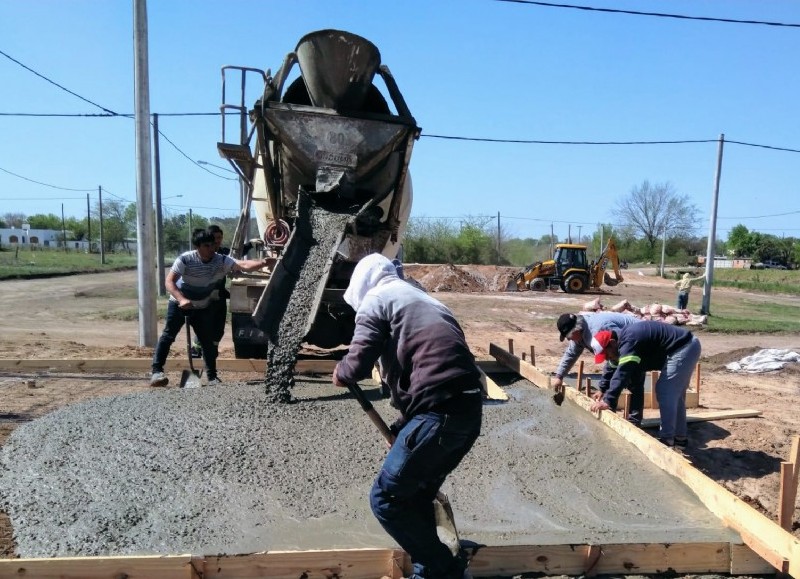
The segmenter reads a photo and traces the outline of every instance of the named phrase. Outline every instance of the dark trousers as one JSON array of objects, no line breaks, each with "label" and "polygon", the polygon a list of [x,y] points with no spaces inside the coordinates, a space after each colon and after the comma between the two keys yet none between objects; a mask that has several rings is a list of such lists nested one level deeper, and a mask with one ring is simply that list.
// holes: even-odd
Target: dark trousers
[{"label": "dark trousers", "polygon": [[482,409],[481,394],[465,394],[461,396],[474,396],[475,402],[468,411],[451,414],[433,412],[423,413],[412,418],[400,431],[388,454],[371,490],[370,503],[373,513],[386,531],[410,556],[413,563],[415,576],[427,579],[460,579],[464,570],[464,562],[454,556],[437,536],[433,501],[447,475],[454,470],[473,445],[480,432]]},{"label": "dark trousers", "polygon": [[227,301],[224,299],[219,299],[210,303],[209,310],[211,310],[213,330],[213,340],[218,346],[224,335],[227,316]]},{"label": "dark trousers", "polygon": [[678,295],[677,305],[677,309],[682,310],[686,309],[688,305],[689,292],[679,292]]},{"label": "dark trousers", "polygon": [[214,339],[213,314],[211,308],[182,310],[176,301],[170,300],[168,304],[164,328],[154,351],[152,366],[153,372],[163,371],[172,344],[181,331],[188,315],[190,325],[194,331],[202,347],[204,361],[208,379],[216,378],[216,361],[218,354],[218,349]]}]

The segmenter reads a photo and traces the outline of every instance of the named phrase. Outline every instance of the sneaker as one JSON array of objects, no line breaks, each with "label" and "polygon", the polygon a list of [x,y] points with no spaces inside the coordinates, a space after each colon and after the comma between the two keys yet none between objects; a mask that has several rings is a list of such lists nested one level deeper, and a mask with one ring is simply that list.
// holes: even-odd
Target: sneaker
[{"label": "sneaker", "polygon": [[158,371],[152,373],[150,381],[150,387],[163,387],[167,385],[169,381],[168,377],[166,375],[163,371]]},{"label": "sneaker", "polygon": [[674,440],[674,445],[675,447],[684,448],[684,449],[688,447],[688,438],[686,437],[680,437],[676,436]]},{"label": "sneaker", "polygon": [[221,380],[219,378],[215,377],[213,378],[208,379],[207,386],[218,386],[222,384]]}]

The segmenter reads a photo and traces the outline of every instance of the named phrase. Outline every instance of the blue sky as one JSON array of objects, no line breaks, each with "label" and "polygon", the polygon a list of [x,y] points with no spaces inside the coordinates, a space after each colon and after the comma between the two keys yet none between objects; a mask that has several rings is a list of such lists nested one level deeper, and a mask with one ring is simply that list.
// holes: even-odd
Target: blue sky
[{"label": "blue sky", "polygon": [[[733,141],[800,150],[799,78],[800,29],[603,13],[487,0],[149,0],[150,112],[160,113],[160,129],[183,153],[161,139],[161,177],[165,211],[232,217],[238,213],[238,184],[210,174],[188,159],[226,165],[216,152],[221,120],[212,116],[170,117],[166,113],[217,112],[221,99],[220,66],[231,64],[276,70],[304,33],[323,28],[343,29],[365,36],[379,47],[423,133],[411,160],[415,197],[412,217],[460,219],[499,213],[511,235],[539,237],[553,229],[564,238],[569,224],[587,234],[601,222],[614,224],[613,203],[645,180],[670,183],[700,209],[699,235],[708,233],[719,134]],[[3,171],[62,188],[89,189],[93,204],[100,184],[108,198],[136,200],[134,121],[126,118],[21,117],[0,115],[0,212],[51,213],[84,216],[87,193],[37,185]],[[80,96],[117,113],[133,113],[133,0],[0,0],[0,50]],[[800,237],[800,153],[725,143],[716,231],[722,238],[737,222],[764,233]],[[800,3],[793,0],[671,0],[575,0],[585,6],[734,19],[800,23]],[[50,84],[0,54],[1,113],[96,114],[102,110]],[[549,141],[648,141],[709,140],[705,143],[642,146],[523,144],[443,140],[425,135]]]}]

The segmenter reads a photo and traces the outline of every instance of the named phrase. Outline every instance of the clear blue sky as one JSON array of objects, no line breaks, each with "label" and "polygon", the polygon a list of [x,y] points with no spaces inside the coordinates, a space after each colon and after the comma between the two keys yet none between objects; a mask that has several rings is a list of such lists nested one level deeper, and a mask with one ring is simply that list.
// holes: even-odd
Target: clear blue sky
[{"label": "clear blue sky", "polygon": [[[304,33],[323,28],[339,28],[365,36],[379,47],[423,133],[410,162],[416,192],[412,216],[461,218],[500,213],[510,234],[537,237],[549,232],[552,221],[558,235],[565,238],[569,222],[587,235],[600,222],[613,222],[612,204],[644,181],[669,182],[702,210],[697,234],[707,235],[717,157],[717,143],[629,146],[525,144],[440,140],[425,135],[551,141],[714,141],[723,132],[728,140],[800,150],[799,28],[635,16],[484,0],[152,0],[148,1],[151,113],[217,112],[221,99],[220,66],[230,64],[276,70]],[[133,0],[0,0],[0,51],[88,100],[118,113],[133,113]],[[110,198],[136,200],[134,122],[127,118],[55,118],[0,116],[0,169],[62,188],[90,189],[93,204],[100,184]],[[717,230],[722,239],[737,222],[764,233],[800,237],[800,153],[725,143]],[[161,139],[161,171],[165,211],[232,217],[238,213],[238,185],[204,171]],[[800,3],[793,0],[671,0],[574,0],[584,6],[696,16],[800,24]],[[100,109],[61,90],[0,54],[1,113],[101,113]],[[85,216],[87,193],[50,188],[0,171],[0,212],[50,213]],[[215,151],[220,135],[219,117],[160,117],[160,130],[190,159],[225,165]]]}]

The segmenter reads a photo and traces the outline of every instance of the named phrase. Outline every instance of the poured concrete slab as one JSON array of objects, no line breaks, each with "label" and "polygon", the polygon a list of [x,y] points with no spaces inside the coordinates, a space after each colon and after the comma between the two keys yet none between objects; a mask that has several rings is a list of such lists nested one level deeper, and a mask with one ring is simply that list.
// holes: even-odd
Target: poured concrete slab
[{"label": "poured concrete slab", "polygon": [[[367,494],[387,449],[377,432],[347,391],[333,387],[327,378],[299,380],[293,391],[297,404],[268,403],[263,384],[238,383],[193,390],[153,390],[133,395],[97,399],[66,407],[18,428],[2,449],[0,479],[4,505],[13,522],[20,557],[188,553],[244,553],[268,550],[295,550],[394,546],[369,512]],[[484,430],[472,452],[445,484],[463,538],[490,545],[589,543],[731,541],[737,538],[677,480],[664,474],[633,448],[573,405],[554,406],[550,394],[521,381],[509,389],[509,402],[484,405]],[[377,410],[390,420],[395,413],[374,389],[368,392]]]}]

